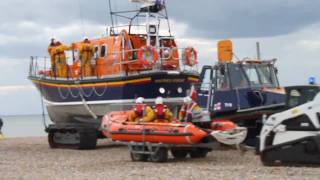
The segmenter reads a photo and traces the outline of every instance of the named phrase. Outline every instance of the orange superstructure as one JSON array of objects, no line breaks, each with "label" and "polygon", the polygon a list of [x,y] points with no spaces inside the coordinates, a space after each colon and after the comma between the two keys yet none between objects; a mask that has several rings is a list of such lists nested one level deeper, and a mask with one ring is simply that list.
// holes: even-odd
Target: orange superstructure
[{"label": "orange superstructure", "polygon": [[[159,43],[161,46],[158,48],[153,47],[146,44],[147,41],[145,36],[134,35],[129,35],[126,30],[122,30],[119,35],[113,36],[107,36],[97,39],[90,40],[90,44],[94,47],[94,55],[91,60],[91,69],[84,69],[84,65],[81,65],[80,56],[81,42],[72,43],[72,64],[69,64],[67,69],[69,78],[77,78],[81,77],[95,76],[100,77],[124,73],[128,73],[152,70],[156,64],[160,64],[162,70],[179,70],[179,52],[174,39],[161,39]],[[152,48],[152,52],[156,58],[152,57],[145,57],[150,53],[146,51],[148,48]],[[47,73],[51,75],[56,73]],[[144,57],[139,57],[140,54]],[[84,71],[89,72],[91,73],[85,73]]]}]

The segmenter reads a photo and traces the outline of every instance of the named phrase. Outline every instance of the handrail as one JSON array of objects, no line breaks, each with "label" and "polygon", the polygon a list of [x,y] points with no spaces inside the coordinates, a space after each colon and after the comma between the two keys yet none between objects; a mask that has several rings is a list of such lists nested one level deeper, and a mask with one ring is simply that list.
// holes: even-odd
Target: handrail
[{"label": "handrail", "polygon": [[[68,74],[66,78],[57,77],[56,74],[50,74],[52,71],[52,67],[51,62],[49,57],[32,56],[30,59],[29,76],[32,77],[46,79],[76,80],[98,78],[104,77],[109,75],[96,76],[96,74],[91,76],[83,77],[80,74],[79,77],[71,77],[70,75],[71,69],[70,64],[67,64],[67,74]],[[182,52],[187,48],[179,48],[175,47],[171,48],[167,47],[158,47],[156,51],[160,54],[161,51],[169,50],[169,54],[165,55],[159,55],[159,60],[154,66],[137,71],[137,73],[141,72],[154,71],[163,71],[161,64],[162,65],[169,60],[178,61],[179,66],[176,70],[183,71],[197,72],[197,66],[191,67],[185,66],[183,62],[184,60],[182,56]],[[121,65],[133,64],[140,61],[135,55],[134,57],[128,61],[124,61],[123,54],[131,53],[136,54],[141,49],[130,49],[132,50],[117,51],[107,54],[104,57],[114,56],[112,59],[118,60],[118,62],[114,62],[113,65]],[[73,63],[74,61],[73,57],[67,57],[66,60],[68,63],[71,59]],[[125,74],[129,75],[120,70],[119,74],[112,74],[115,76]],[[95,56],[91,60],[97,61],[98,59],[103,57]],[[174,50],[177,51],[178,58],[173,57]],[[95,64],[94,66],[97,68],[102,65]],[[82,67],[80,64],[79,70],[80,72]]]}]

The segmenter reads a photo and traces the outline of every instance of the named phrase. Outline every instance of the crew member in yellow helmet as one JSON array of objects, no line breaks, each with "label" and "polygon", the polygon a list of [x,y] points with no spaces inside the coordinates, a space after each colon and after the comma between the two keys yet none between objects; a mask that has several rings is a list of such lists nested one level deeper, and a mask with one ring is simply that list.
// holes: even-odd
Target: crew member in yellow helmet
[{"label": "crew member in yellow helmet", "polygon": [[94,47],[91,43],[88,38],[85,37],[83,41],[81,43],[79,49],[79,55],[81,62],[81,68],[82,76],[92,76],[93,72],[92,74],[91,60],[93,57],[95,52]]},{"label": "crew member in yellow helmet", "polygon": [[73,47],[62,44],[58,41],[57,43],[56,41],[56,45],[51,51],[53,56],[55,60],[56,70],[57,77],[59,77],[66,78],[68,75],[68,68],[66,60],[66,56],[65,51],[73,49],[71,48]]},{"label": "crew member in yellow helmet", "polygon": [[167,123],[172,121],[173,119],[173,115],[169,108],[165,105],[164,106],[163,98],[161,97],[157,97],[155,101],[155,106],[153,107],[155,114],[155,121],[153,122],[163,122]]},{"label": "crew member in yellow helmet", "polygon": [[136,99],[135,104],[133,108],[129,113],[129,121],[132,122],[136,122],[140,121],[145,122],[150,122],[154,120],[155,116],[154,112],[150,106],[147,106],[144,102],[144,98],[142,97],[140,97]]},{"label": "crew member in yellow helmet", "polygon": [[57,45],[55,41],[55,38],[52,38],[50,43],[48,47],[48,54],[50,55],[51,67],[52,72],[53,76],[56,76],[56,68],[55,59],[54,55],[53,50]]}]

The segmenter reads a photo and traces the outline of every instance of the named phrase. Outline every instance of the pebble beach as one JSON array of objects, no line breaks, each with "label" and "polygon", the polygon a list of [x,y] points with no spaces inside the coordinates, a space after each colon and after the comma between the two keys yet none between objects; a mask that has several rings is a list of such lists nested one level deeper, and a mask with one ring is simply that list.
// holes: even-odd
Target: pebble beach
[{"label": "pebble beach", "polygon": [[97,150],[84,151],[63,149],[50,149],[44,136],[37,138],[10,138],[0,142],[0,179],[109,179],[114,180],[121,179],[153,179],[157,180],[168,179],[257,179],[320,179],[320,167],[264,167],[257,156],[252,152],[241,153],[236,150],[218,150],[212,151],[205,159],[192,159],[176,160],[171,157],[168,162],[164,163],[136,162],[132,162],[127,147],[113,142],[107,139],[99,141]]}]

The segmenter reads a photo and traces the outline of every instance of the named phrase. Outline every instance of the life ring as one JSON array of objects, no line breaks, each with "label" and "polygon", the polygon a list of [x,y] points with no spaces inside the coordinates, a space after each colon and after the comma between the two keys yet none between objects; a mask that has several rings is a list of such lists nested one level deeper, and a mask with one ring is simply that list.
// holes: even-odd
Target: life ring
[{"label": "life ring", "polygon": [[125,56],[124,58],[126,59],[123,59],[127,61],[131,59],[132,59],[133,56],[131,55],[133,55],[132,50],[133,49],[132,46],[130,37],[127,31],[126,30],[122,30],[120,33],[121,36],[124,40],[124,46]]},{"label": "life ring", "polygon": [[138,59],[141,64],[146,65],[153,65],[158,61],[159,57],[159,55],[157,51],[154,47],[150,46],[142,46],[144,47],[140,48],[137,55],[138,55]]},{"label": "life ring", "polygon": [[189,66],[193,66],[197,64],[198,63],[197,60],[197,52],[193,47],[189,47],[185,49],[184,54],[184,60],[185,60],[184,64]]}]

